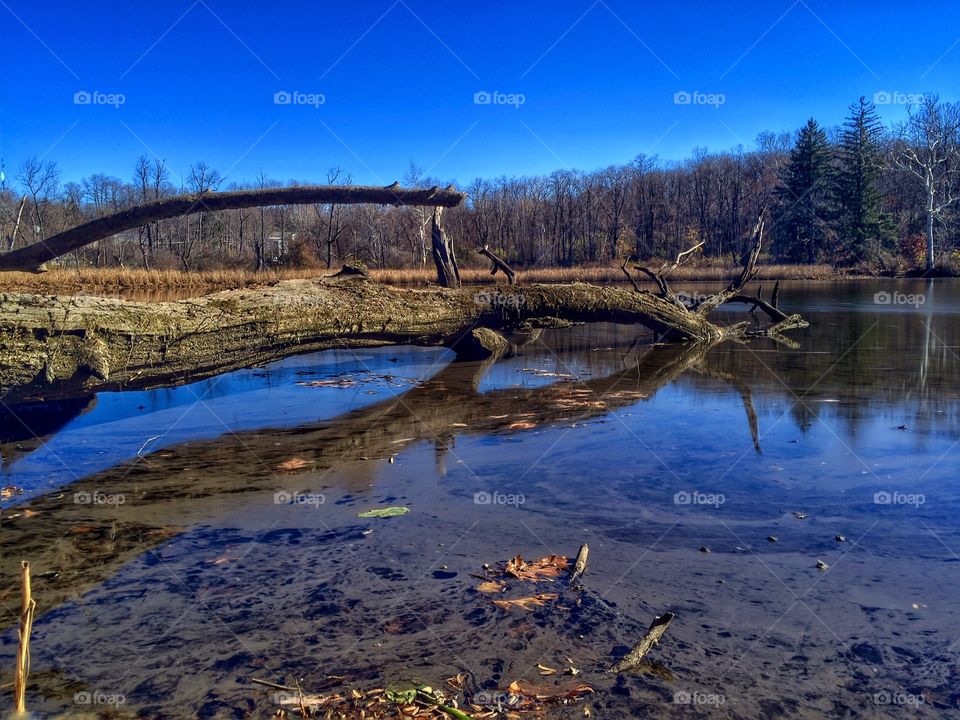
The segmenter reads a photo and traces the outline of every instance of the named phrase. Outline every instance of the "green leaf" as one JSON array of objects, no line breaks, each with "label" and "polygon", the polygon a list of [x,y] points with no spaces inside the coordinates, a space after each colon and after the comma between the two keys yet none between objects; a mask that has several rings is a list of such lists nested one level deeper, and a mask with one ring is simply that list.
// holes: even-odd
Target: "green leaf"
[{"label": "green leaf", "polygon": [[358,513],[357,517],[364,518],[378,518],[391,517],[403,515],[409,512],[409,508],[404,506],[393,506],[395,507],[377,508],[364,512]]},{"label": "green leaf", "polygon": [[396,703],[405,705],[413,702],[417,695],[417,688],[409,688],[411,689],[399,690],[386,690],[385,697],[389,700]]}]

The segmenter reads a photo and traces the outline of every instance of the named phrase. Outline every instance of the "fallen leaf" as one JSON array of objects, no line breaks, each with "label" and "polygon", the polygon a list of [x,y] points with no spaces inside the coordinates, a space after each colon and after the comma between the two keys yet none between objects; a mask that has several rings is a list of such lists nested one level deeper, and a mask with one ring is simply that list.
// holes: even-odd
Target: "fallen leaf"
[{"label": "fallen leaf", "polygon": [[535,428],[537,424],[527,421],[518,421],[512,423],[507,426],[507,429],[510,430],[522,429],[522,430]]},{"label": "fallen leaf", "polygon": [[356,514],[358,518],[383,518],[403,515],[409,512],[409,508],[402,506],[392,506],[394,507],[378,508]]},{"label": "fallen leaf", "polygon": [[497,581],[484,581],[477,586],[476,590],[480,592],[489,593],[498,593],[503,592],[505,585]]},{"label": "fallen leaf", "polygon": [[308,461],[298,458],[294,458],[279,464],[276,468],[287,471],[291,471],[299,469],[308,465]]},{"label": "fallen leaf", "polygon": [[537,668],[542,676],[548,676],[557,674],[558,671],[556,669],[548,667],[538,663]]},{"label": "fallen leaf", "polygon": [[22,488],[10,485],[12,486],[6,486],[0,489],[0,499],[6,499],[18,494],[22,494],[23,491]]},{"label": "fallen leaf", "polygon": [[24,508],[23,513],[24,518],[30,518],[42,513],[41,512]]},{"label": "fallen leaf", "polygon": [[491,602],[503,609],[508,609],[516,607],[531,611],[536,607],[544,607],[548,601],[556,600],[559,596],[554,593],[542,593],[534,596],[525,597],[514,599],[496,599]]},{"label": "fallen leaf", "polygon": [[551,555],[528,564],[519,554],[506,563],[504,574],[523,580],[536,581],[557,577],[566,574],[569,564],[566,556]]}]

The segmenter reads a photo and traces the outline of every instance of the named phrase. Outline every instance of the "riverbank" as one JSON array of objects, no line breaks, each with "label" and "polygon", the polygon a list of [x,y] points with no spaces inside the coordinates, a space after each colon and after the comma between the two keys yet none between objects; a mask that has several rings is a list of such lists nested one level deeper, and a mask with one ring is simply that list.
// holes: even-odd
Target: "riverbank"
[{"label": "riverbank", "polygon": [[[176,299],[168,297],[150,297],[151,294],[171,293],[181,296],[274,283],[281,280],[310,278],[331,273],[327,269],[307,268],[275,268],[260,272],[238,269],[227,269],[196,271],[100,268],[58,269],[39,274],[20,272],[0,272],[0,292],[26,292],[44,294],[90,293],[95,294],[122,294],[129,299]],[[564,268],[517,269],[517,281],[523,283],[567,283],[571,282],[620,283],[626,281],[619,265]],[[828,264],[813,265],[760,265],[757,280],[822,280],[853,277],[867,277],[860,270],[836,269]],[[435,284],[436,274],[433,267],[420,269],[371,269],[371,277],[384,284],[408,286]],[[671,277],[681,280],[725,281],[731,277],[731,266],[723,264],[683,267],[672,272]],[[491,282],[489,268],[462,268],[461,273],[463,281],[469,284]],[[128,298],[131,292],[145,297]]]}]

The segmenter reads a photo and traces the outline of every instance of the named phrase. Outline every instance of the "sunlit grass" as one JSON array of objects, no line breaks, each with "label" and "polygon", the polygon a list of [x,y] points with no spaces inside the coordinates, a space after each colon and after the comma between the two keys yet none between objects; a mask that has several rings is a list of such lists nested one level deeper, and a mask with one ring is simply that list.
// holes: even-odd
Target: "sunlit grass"
[{"label": "sunlit grass", "polygon": [[[269,284],[282,280],[318,277],[332,272],[324,269],[292,268],[274,268],[259,272],[241,269],[201,270],[197,271],[106,268],[63,269],[58,268],[39,274],[16,272],[0,272],[0,291],[52,294],[70,294],[82,292],[102,293],[132,291],[158,291],[171,290],[204,292]],[[577,281],[597,283],[626,282],[619,265],[562,268],[537,268],[517,271],[517,281],[523,283],[565,283]],[[765,265],[760,268],[758,279],[829,279],[838,275],[830,265]],[[409,269],[371,269],[371,276],[379,282],[392,285],[427,285],[436,282],[435,269],[429,267]],[[668,275],[673,279],[685,281],[725,281],[735,274],[735,268],[718,265],[681,267]],[[460,271],[464,283],[473,284],[503,281],[503,275],[492,278],[488,268],[465,268]]]}]

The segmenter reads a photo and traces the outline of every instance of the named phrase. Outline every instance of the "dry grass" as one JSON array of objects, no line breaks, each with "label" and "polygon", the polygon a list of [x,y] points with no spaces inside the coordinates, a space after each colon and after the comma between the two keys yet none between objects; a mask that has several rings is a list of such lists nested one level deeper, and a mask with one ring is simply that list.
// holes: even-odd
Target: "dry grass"
[{"label": "dry grass", "polygon": [[[517,281],[523,283],[567,283],[576,281],[595,283],[621,283],[627,281],[618,265],[605,266],[591,266],[567,268],[539,268],[517,271]],[[838,277],[838,273],[830,265],[776,265],[760,266],[757,280],[791,279],[829,279]],[[727,281],[736,274],[736,269],[727,266],[713,265],[680,267],[667,275],[671,278],[682,281]],[[435,282],[435,271],[430,269],[389,269],[372,271],[372,276],[382,283],[397,285],[429,284]],[[466,269],[460,271],[463,281],[470,284],[490,282],[491,277],[488,269]],[[645,277],[636,279],[646,281]]]},{"label": "dry grass", "polygon": [[[259,273],[247,270],[233,269],[187,272],[177,270],[107,269],[86,268],[82,269],[54,269],[44,273],[0,272],[0,292],[28,292],[48,294],[69,294],[83,292],[102,294],[114,293],[148,299],[151,294],[169,294],[180,297],[227,289],[269,284],[280,280],[315,277],[330,273],[325,269],[294,268],[272,269]],[[597,283],[624,282],[624,277],[618,265],[569,268],[543,268],[517,271],[518,282],[537,283],[563,283],[576,281]],[[758,279],[828,279],[837,277],[837,272],[829,265],[767,265],[760,268]],[[435,272],[432,267],[423,269],[383,269],[371,271],[372,277],[382,283],[394,285],[427,285],[435,282]],[[683,267],[671,273],[671,277],[683,281],[725,281],[734,274],[733,268],[717,265]],[[464,283],[475,284],[492,282],[487,268],[466,268],[461,271]]]}]

